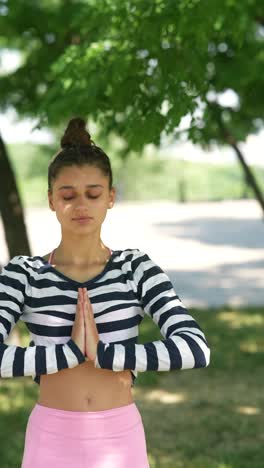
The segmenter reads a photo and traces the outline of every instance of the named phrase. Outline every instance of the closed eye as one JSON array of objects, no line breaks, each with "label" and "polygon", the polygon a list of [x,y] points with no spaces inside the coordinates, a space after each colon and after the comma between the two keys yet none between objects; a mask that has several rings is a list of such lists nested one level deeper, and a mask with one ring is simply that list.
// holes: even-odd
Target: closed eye
[{"label": "closed eye", "polygon": [[[66,197],[68,198],[64,197],[62,198],[65,200],[70,200],[74,198],[75,197]],[[88,198],[90,198],[95,199],[100,197],[98,196],[90,196],[92,195],[88,196]]]}]

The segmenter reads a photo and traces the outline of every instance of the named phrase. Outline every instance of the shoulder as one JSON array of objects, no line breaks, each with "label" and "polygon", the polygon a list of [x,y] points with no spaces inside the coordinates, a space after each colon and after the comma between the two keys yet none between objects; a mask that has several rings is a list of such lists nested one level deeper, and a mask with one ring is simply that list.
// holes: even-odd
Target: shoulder
[{"label": "shoulder", "polygon": [[19,255],[11,258],[6,264],[2,266],[2,272],[22,271],[20,270],[23,269],[23,260],[21,255]]},{"label": "shoulder", "polygon": [[137,248],[128,248],[121,250],[117,250],[115,251],[116,255],[115,257],[119,260],[121,261],[134,263],[135,262],[139,262],[147,260],[149,258],[147,254],[143,251]]},{"label": "shoulder", "polygon": [[31,267],[37,267],[43,265],[43,257],[37,256],[19,255],[12,258],[9,263],[11,262],[15,264],[19,265],[26,269],[26,268]]},{"label": "shoulder", "polygon": [[159,281],[164,280],[168,281],[169,279],[167,275],[159,264],[146,252],[139,249],[126,249],[129,253],[131,261],[131,270],[133,274],[134,279],[138,281],[141,279],[148,280],[146,279],[151,279],[151,281]]},{"label": "shoulder", "polygon": [[116,259],[115,261],[119,262],[124,265],[126,269],[128,268],[134,274],[138,272],[146,270],[151,267],[154,263],[146,252],[141,250],[138,248],[127,248],[123,250],[116,251]]},{"label": "shoulder", "polygon": [[23,256],[18,255],[11,258],[8,263],[3,266],[0,273],[0,281],[1,287],[11,287],[20,290],[24,292],[28,282],[27,276],[25,272]]},{"label": "shoulder", "polygon": [[31,272],[38,269],[43,266],[43,260],[41,260],[41,257],[37,256],[18,255],[11,258],[6,265],[3,265],[1,273],[6,274],[11,277],[15,275],[25,276],[27,279],[31,274]]}]

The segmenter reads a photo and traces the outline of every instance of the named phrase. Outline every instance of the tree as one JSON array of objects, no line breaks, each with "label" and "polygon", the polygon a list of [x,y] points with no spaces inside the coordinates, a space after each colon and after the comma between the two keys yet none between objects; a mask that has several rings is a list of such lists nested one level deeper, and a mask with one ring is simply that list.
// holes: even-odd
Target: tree
[{"label": "tree", "polygon": [[[244,141],[250,133],[257,133],[263,126],[263,91],[264,87],[263,68],[263,56],[262,5],[259,0],[247,0],[236,2],[232,0],[204,2],[198,0],[164,1],[160,0],[139,2],[135,0],[121,2],[107,0],[97,3],[89,2],[81,7],[81,13],[73,19],[73,24],[78,25],[80,31],[74,42],[66,48],[64,53],[52,67],[50,75],[54,80],[39,109],[43,122],[56,122],[62,115],[80,114],[93,116],[99,123],[104,133],[118,132],[128,144],[122,152],[128,154],[130,150],[140,151],[146,143],[159,144],[162,133],[179,138],[177,128],[183,116],[191,113],[191,124],[185,132],[190,140],[207,148],[212,142],[221,145],[231,145],[237,155],[246,179],[251,186],[264,212],[264,199],[253,173],[247,164],[239,147],[239,142]],[[227,90],[232,90],[237,101],[233,108],[220,102],[219,97]],[[95,32],[88,19],[93,5],[92,19],[99,29]]]},{"label": "tree", "polygon": [[[44,92],[50,84],[48,74],[51,64],[58,59],[71,40],[71,34],[70,29],[66,29],[61,23],[63,2],[44,1],[41,6],[28,0],[6,1],[0,0],[0,49],[8,48],[21,52],[21,64],[17,70],[6,73],[2,72],[0,76],[0,108],[3,112],[10,107],[14,107],[21,117],[34,117],[36,113]],[[29,242],[27,234],[23,208],[15,177],[4,140],[4,135],[0,135],[0,185],[1,189],[0,200],[0,209],[10,258],[22,252],[26,255],[31,255]],[[71,1],[71,9],[63,8],[63,16],[66,22],[71,20],[73,3]]]},{"label": "tree", "polygon": [[[238,145],[251,133],[258,132],[263,126],[263,65],[262,2],[258,0],[213,0],[206,2],[199,0],[125,0],[121,2],[114,0],[91,0],[45,1],[40,4],[29,0],[4,1],[7,9],[5,16],[0,19],[0,29],[3,33],[2,42],[23,52],[23,62],[17,70],[0,78],[0,106],[5,107],[12,105],[21,116],[39,117],[39,128],[43,125],[55,127],[74,115],[93,118],[99,125],[101,136],[105,137],[112,132],[122,137],[126,143],[120,153],[122,157],[127,157],[131,151],[140,152],[145,144],[152,143],[159,145],[163,133],[175,139],[181,136],[178,126],[184,116],[191,115],[190,124],[185,131],[187,137],[195,143],[208,147],[212,142],[221,145],[231,144],[235,150],[247,178],[264,210],[263,197],[252,172],[245,162]],[[232,107],[221,103],[221,94],[229,89],[233,90],[238,102]]]},{"label": "tree", "polygon": [[15,176],[7,155],[4,143],[0,134],[0,184],[1,188],[0,205],[0,210],[2,218],[6,240],[10,257],[16,256],[18,252],[25,252],[25,254],[30,252],[30,247],[28,242],[28,238],[26,234],[26,227],[24,219],[23,209],[19,192],[15,180]]}]

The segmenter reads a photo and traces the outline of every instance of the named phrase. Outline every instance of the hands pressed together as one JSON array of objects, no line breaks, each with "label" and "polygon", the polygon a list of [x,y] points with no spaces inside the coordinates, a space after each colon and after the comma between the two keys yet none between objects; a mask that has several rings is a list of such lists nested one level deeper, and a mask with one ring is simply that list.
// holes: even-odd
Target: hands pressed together
[{"label": "hands pressed together", "polygon": [[78,298],[76,310],[76,315],[74,323],[72,329],[71,337],[78,346],[85,356],[90,360],[94,361],[96,356],[97,350],[97,346],[99,339],[97,328],[94,318],[92,306],[87,292],[87,288],[78,288]]}]

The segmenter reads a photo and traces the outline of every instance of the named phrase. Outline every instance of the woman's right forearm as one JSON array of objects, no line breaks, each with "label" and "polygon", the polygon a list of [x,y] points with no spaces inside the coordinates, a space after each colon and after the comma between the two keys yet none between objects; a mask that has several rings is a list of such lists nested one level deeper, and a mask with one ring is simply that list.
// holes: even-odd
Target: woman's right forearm
[{"label": "woman's right forearm", "polygon": [[4,343],[0,343],[0,378],[9,378],[23,376],[32,376],[55,373],[63,369],[75,367],[86,360],[84,355],[76,343],[70,338],[68,342],[64,344],[56,344],[47,346],[39,345],[25,347],[21,347],[13,345],[8,345]]}]

